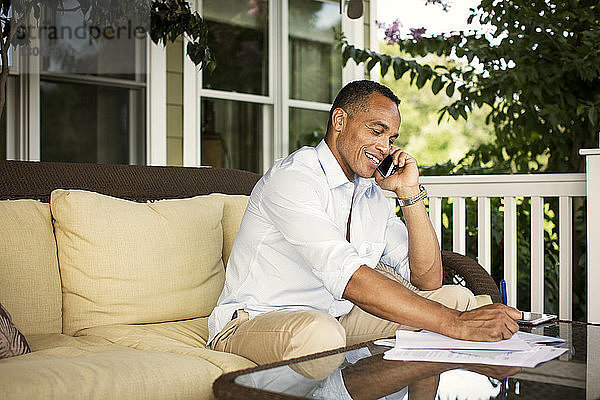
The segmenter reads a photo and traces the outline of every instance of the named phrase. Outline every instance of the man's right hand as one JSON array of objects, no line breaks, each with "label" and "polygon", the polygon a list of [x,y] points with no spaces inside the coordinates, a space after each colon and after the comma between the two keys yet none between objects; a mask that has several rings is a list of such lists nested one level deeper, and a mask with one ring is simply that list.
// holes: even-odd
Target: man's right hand
[{"label": "man's right hand", "polygon": [[510,338],[513,334],[519,330],[517,322],[521,317],[522,313],[518,309],[501,304],[491,304],[468,311],[455,313],[452,321],[448,326],[448,331],[446,335],[459,339],[477,341],[497,341]]}]

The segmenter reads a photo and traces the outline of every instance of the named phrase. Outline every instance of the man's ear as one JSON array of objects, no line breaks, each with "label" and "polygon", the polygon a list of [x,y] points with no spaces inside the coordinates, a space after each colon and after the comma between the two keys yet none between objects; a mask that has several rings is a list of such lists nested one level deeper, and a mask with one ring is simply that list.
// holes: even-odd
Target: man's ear
[{"label": "man's ear", "polygon": [[343,130],[346,125],[348,117],[348,114],[341,108],[335,108],[332,114],[332,125],[333,131],[338,132]]}]

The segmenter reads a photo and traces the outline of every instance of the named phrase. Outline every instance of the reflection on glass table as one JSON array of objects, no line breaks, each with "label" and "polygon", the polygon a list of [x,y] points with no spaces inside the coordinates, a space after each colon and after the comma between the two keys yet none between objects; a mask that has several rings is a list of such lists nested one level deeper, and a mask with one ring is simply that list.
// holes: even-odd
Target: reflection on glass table
[{"label": "reflection on glass table", "polygon": [[569,351],[560,357],[532,368],[425,362],[388,361],[383,359],[383,354],[389,347],[376,346],[370,343],[290,361],[225,375],[215,383],[216,398],[264,398],[268,394],[269,398],[356,399],[465,399],[518,398],[569,399],[583,398],[594,399],[600,396],[600,382],[597,362],[600,339],[600,326],[566,322],[552,322],[540,327],[522,329],[533,333],[564,338]]}]

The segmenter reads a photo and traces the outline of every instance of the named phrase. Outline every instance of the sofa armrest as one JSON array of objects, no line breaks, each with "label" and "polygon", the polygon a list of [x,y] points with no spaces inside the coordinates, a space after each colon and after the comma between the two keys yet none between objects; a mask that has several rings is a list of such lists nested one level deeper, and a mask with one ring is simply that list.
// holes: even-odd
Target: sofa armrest
[{"label": "sofa armrest", "polygon": [[442,263],[444,270],[444,276],[443,280],[444,284],[460,284],[467,287],[476,295],[486,294],[491,296],[493,303],[501,303],[501,298],[499,290],[493,279],[480,264],[471,258],[451,251],[443,251],[442,252]]}]

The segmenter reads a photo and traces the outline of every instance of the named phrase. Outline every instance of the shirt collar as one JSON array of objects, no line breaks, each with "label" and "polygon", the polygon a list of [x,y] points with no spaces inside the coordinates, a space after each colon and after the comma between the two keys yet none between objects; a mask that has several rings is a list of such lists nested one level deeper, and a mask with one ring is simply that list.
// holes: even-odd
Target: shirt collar
[{"label": "shirt collar", "polygon": [[[323,139],[316,147],[317,155],[324,171],[329,184],[330,189],[343,185],[349,181],[325,140]],[[376,184],[370,179],[363,178],[355,175],[352,183],[358,187],[357,190],[360,194]]]}]

